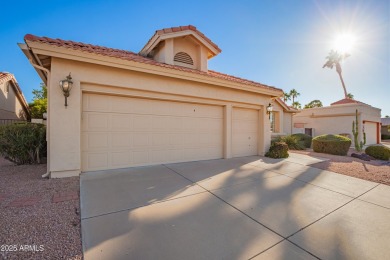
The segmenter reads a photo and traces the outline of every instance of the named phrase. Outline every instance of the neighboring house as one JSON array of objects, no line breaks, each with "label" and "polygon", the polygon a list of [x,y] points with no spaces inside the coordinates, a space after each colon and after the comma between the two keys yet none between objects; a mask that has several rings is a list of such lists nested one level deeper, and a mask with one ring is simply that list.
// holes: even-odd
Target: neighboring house
[{"label": "neighboring house", "polygon": [[13,74],[6,72],[0,72],[0,125],[20,120],[25,120],[29,119],[30,115],[29,107],[27,102]]},{"label": "neighboring house", "polygon": [[381,118],[381,134],[384,135],[389,135],[390,137],[390,118]]},{"label": "neighboring house", "polygon": [[356,120],[356,109],[358,112],[359,142],[363,140],[363,130],[366,134],[366,145],[375,144],[380,143],[380,118],[381,110],[359,101],[351,99],[342,99],[326,107],[304,109],[298,114],[293,117],[294,129],[294,133],[305,133],[314,136],[326,134],[345,134],[353,140],[352,127],[352,122]]},{"label": "neighboring house", "polygon": [[276,98],[274,102],[272,104],[273,110],[269,116],[270,120],[272,137],[282,136],[289,135],[293,133],[293,121],[292,119],[295,114],[300,112],[300,111],[294,108],[289,106],[280,98]]},{"label": "neighboring house", "polygon": [[[208,69],[208,59],[213,58],[221,52],[218,46],[193,26],[182,26],[157,31],[138,54],[128,51],[75,42],[30,35],[25,36],[25,44],[19,44],[22,50],[35,68],[48,88],[48,171],[52,177],[77,176],[80,172],[166,163],[257,155],[263,155],[269,148],[271,139],[270,126],[266,108],[272,100],[283,95],[283,91],[277,88],[213,71]],[[68,99],[68,106],[64,107],[64,96],[58,82],[64,80],[71,71],[73,88]]]}]

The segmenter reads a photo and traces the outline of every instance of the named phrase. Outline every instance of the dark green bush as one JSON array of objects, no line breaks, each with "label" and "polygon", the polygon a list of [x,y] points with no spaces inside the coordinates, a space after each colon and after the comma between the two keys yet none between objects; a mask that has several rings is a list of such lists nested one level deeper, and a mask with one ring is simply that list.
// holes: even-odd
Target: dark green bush
[{"label": "dark green bush", "polygon": [[366,154],[371,156],[377,159],[384,160],[389,160],[390,156],[390,148],[380,145],[374,145],[366,148],[365,151]]},{"label": "dark green bush", "polygon": [[266,157],[275,158],[285,158],[289,157],[288,151],[288,147],[286,143],[282,142],[273,142],[269,150],[265,155]]},{"label": "dark green bush", "polygon": [[389,140],[390,139],[390,135],[388,135],[382,134],[381,137],[382,140]]},{"label": "dark green bush", "polygon": [[291,135],[286,135],[288,136],[279,136],[275,138],[272,142],[283,142],[287,144],[289,149],[292,150],[304,150],[305,148],[303,142],[300,142],[297,137],[295,137]]},{"label": "dark green bush", "polygon": [[303,142],[305,148],[310,148],[312,143],[312,137],[309,135],[301,133],[296,133],[298,134],[292,134],[292,136],[297,138],[298,140],[298,142]]},{"label": "dark green bush", "polygon": [[18,164],[27,164],[40,163],[41,158],[46,156],[46,129],[45,125],[41,124],[25,123],[16,123],[14,124],[0,126],[0,154],[6,158]]},{"label": "dark green bush", "polygon": [[347,155],[349,149],[351,145],[351,139],[338,135],[332,135],[328,134],[330,135],[321,135],[316,137],[312,139],[313,149],[314,152],[324,153],[338,155]]}]

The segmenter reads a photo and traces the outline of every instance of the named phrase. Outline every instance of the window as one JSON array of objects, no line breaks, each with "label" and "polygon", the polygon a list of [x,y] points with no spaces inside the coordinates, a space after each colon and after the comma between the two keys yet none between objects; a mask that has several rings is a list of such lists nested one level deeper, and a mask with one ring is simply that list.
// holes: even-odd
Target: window
[{"label": "window", "polygon": [[280,113],[276,111],[272,111],[271,113],[270,111],[270,123],[271,129],[270,129],[272,133],[279,133],[280,131]]},{"label": "window", "polygon": [[271,132],[273,133],[277,132],[275,130],[276,123],[275,125],[275,112],[270,112],[270,118]]},{"label": "window", "polygon": [[184,52],[178,52],[174,57],[174,61],[177,62],[193,66],[194,64],[192,59],[191,56]]}]

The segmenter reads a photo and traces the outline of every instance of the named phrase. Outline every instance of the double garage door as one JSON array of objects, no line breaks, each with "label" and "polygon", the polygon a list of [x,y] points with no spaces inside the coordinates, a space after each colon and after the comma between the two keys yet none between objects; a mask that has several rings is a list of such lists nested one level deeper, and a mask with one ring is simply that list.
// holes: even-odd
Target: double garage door
[{"label": "double garage door", "polygon": [[[82,129],[82,171],[87,171],[157,164],[222,158],[224,145],[223,112],[223,107],[208,105],[115,96],[92,94],[84,93],[83,98]],[[234,109],[232,123],[232,150],[233,156],[257,155],[257,131],[258,123],[256,110]]]}]

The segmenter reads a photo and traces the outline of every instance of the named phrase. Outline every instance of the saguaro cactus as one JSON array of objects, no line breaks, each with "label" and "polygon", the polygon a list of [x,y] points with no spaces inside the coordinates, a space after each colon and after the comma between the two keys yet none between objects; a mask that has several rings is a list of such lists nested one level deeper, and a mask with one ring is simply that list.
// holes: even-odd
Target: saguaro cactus
[{"label": "saguaro cactus", "polygon": [[359,133],[358,132],[359,128],[358,117],[358,111],[356,108],[356,113],[355,117],[357,122],[353,121],[352,126],[352,132],[354,137],[354,141],[355,149],[360,152],[361,150],[362,152],[363,147],[366,143],[366,135],[363,129],[363,141],[359,141],[361,142],[359,144],[358,137]]}]

